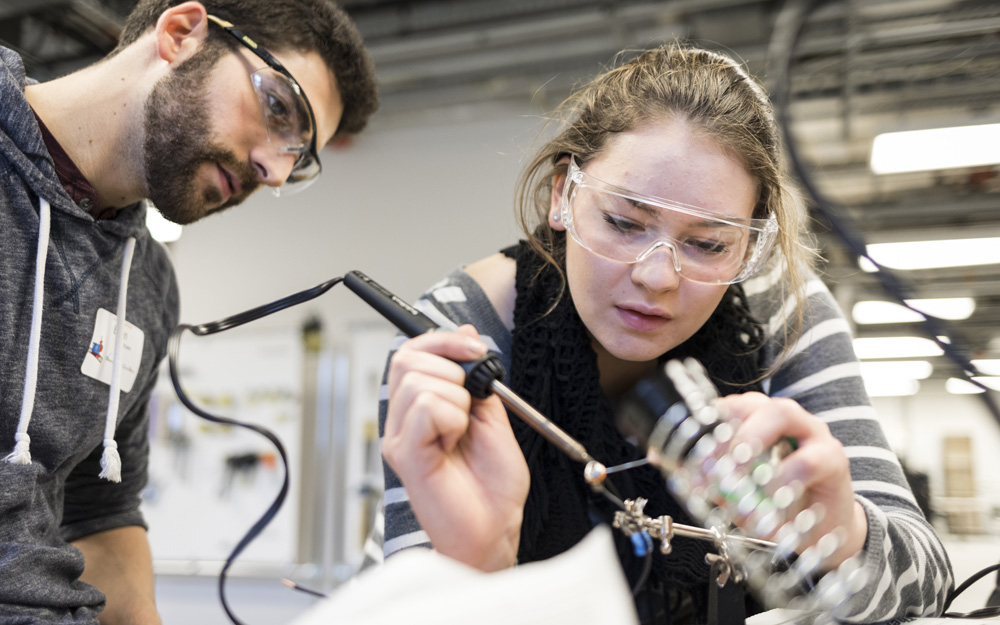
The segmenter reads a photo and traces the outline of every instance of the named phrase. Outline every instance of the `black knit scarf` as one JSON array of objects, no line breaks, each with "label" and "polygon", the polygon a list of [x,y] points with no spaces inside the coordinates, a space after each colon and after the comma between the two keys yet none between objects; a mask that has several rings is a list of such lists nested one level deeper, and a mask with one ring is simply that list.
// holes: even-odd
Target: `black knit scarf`
[{"label": "black knit scarf", "polygon": [[[585,446],[592,456],[609,467],[638,458],[638,451],[617,431],[612,401],[601,391],[596,354],[587,331],[577,312],[567,287],[553,308],[562,283],[557,272],[524,242],[503,252],[517,261],[512,360],[509,382],[512,389]],[[580,541],[597,522],[610,522],[616,509],[606,498],[593,492],[583,480],[583,466],[571,460],[515,417],[511,422],[531,473],[531,485],[525,509],[518,557],[520,562],[540,560],[562,553]],[[723,394],[761,389],[753,382],[760,374],[757,356],[764,332],[748,312],[742,290],[733,284],[711,318],[691,339],[661,357],[661,361],[691,356],[703,363]],[[662,556],[656,548],[647,586],[671,589],[682,588],[695,602],[695,622],[704,620],[709,569],[703,559],[711,544],[705,541],[676,537],[671,555]],[[656,468],[644,467],[615,474],[610,481],[621,498],[647,497],[646,514],[654,517],[668,513],[676,522],[697,525],[667,491],[662,474]],[[620,559],[631,584],[640,578],[643,562],[633,555],[629,540],[616,530]],[[556,258],[564,257],[565,233],[556,233]]]}]

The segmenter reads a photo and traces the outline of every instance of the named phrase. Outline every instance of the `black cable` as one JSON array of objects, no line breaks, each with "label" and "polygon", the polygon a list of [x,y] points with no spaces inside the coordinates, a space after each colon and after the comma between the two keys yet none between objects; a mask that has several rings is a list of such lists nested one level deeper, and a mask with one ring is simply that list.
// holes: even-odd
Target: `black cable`
[{"label": "black cable", "polygon": [[825,218],[834,234],[858,257],[867,259],[876,269],[874,274],[884,290],[902,305],[920,315],[923,320],[924,332],[937,343],[947,357],[960,369],[968,381],[984,390],[981,396],[992,417],[1000,426],[1000,409],[986,386],[972,378],[980,374],[962,352],[943,321],[915,308],[906,302],[914,291],[911,285],[892,271],[876,262],[868,253],[865,241],[851,221],[847,213],[821,193],[800,158],[791,130],[789,107],[791,95],[790,75],[794,51],[808,17],[823,0],[788,0],[777,17],[768,50],[768,66],[775,114],[784,139],[785,151],[794,173],[816,208]]},{"label": "black cable", "polygon": [[[913,290],[911,286],[893,272],[877,263],[868,253],[865,242],[849,219],[848,215],[820,192],[807,171],[799,155],[791,132],[789,106],[791,89],[790,80],[793,53],[808,16],[823,0],[789,0],[778,15],[768,51],[768,64],[772,86],[772,101],[775,107],[777,120],[783,134],[787,156],[794,172],[806,192],[813,200],[816,208],[826,219],[832,230],[853,253],[870,261],[876,268],[874,274],[885,291],[898,300],[900,304],[922,316],[925,331],[972,383],[985,390],[982,397],[993,418],[1000,426],[1000,410],[986,386],[972,379],[978,372],[957,347],[956,341],[945,342],[940,336],[952,337],[941,320],[914,308],[905,301]],[[953,600],[973,583],[993,571],[1000,569],[1000,565],[992,565],[974,574],[948,595],[941,612],[946,612]],[[997,608],[989,607],[967,613],[948,613],[944,616],[960,618],[981,618],[1000,614]]]},{"label": "black cable", "polygon": [[[651,537],[649,537],[648,532],[642,531],[641,534],[645,534],[645,539],[644,544],[646,548],[644,553],[640,554],[636,552],[634,541],[632,544],[632,552],[634,556],[642,558],[642,568],[636,581],[631,588],[632,597],[636,597],[648,579],[652,565],[652,553],[653,547]],[[595,492],[603,496],[607,499],[616,507],[623,511],[627,511],[625,504],[618,494],[617,490],[608,479],[594,488]],[[632,535],[629,535],[629,540],[632,541]]]},{"label": "black cable", "polygon": [[173,334],[178,334],[180,329],[189,329],[196,335],[203,336],[227,330],[264,317],[279,311],[315,298],[329,290],[334,286],[343,281],[342,276],[327,281],[313,287],[278,300],[226,318],[218,321],[194,326],[180,326]]},{"label": "black cable", "polygon": [[1000,616],[1000,607],[994,606],[990,606],[963,613],[953,612],[948,612],[942,615],[949,618],[968,619],[980,619]]},{"label": "black cable", "polygon": [[[942,609],[946,616],[955,616],[961,618],[977,618],[983,616],[981,612],[991,610],[997,612],[991,616],[1000,614],[1000,607],[992,606],[964,614],[950,613],[946,613],[955,598],[967,589],[973,584],[992,572],[1000,570],[1000,564],[994,564],[983,569],[972,575],[950,593],[947,598]],[[974,617],[968,615],[976,613]]]},{"label": "black cable", "polygon": [[652,566],[652,561],[653,557],[652,552],[654,548],[651,538],[648,533],[644,531],[636,535],[641,535],[645,550],[641,557],[643,560],[643,567],[639,576],[631,590],[633,597],[636,597],[648,579]]},{"label": "black cable", "polygon": [[179,378],[178,365],[181,335],[188,330],[199,337],[225,331],[317,297],[342,281],[342,278],[337,278],[279,300],[221,320],[201,325],[180,324],[171,333],[168,343],[168,357],[170,377],[177,396],[187,408],[200,417],[209,421],[252,430],[267,438],[277,449],[284,467],[284,475],[281,488],[272,504],[239,542],[228,557],[220,573],[218,588],[222,606],[230,620],[237,625],[244,625],[232,611],[225,596],[225,583],[230,566],[251,541],[255,539],[274,518],[283,504],[289,489],[289,460],[283,444],[270,430],[258,425],[211,414],[197,406],[182,389]]}]

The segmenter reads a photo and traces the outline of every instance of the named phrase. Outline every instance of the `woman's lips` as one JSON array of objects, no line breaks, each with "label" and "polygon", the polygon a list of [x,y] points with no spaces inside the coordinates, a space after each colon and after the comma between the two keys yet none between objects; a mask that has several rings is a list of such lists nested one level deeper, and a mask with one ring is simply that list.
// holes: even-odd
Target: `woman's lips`
[{"label": "woman's lips", "polygon": [[661,314],[650,314],[636,309],[624,307],[616,307],[616,312],[628,328],[640,332],[652,332],[660,328],[671,320],[670,318]]}]

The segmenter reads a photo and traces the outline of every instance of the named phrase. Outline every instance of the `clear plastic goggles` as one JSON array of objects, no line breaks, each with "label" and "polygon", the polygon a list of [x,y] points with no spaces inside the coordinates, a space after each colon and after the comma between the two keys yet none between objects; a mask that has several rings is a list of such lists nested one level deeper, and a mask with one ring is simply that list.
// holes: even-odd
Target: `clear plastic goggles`
[{"label": "clear plastic goggles", "polygon": [[310,106],[299,85],[287,76],[269,66],[251,73],[251,81],[259,101],[269,141],[275,150],[282,154],[293,154],[297,157],[291,173],[279,190],[284,195],[296,192],[308,186],[316,179],[322,169],[314,151],[313,144],[316,130],[314,124]]},{"label": "clear plastic goggles", "polygon": [[273,55],[227,21],[208,14],[208,19],[231,35],[268,65],[251,73],[251,82],[260,103],[269,142],[279,154],[297,154],[293,169],[281,187],[273,189],[274,195],[290,195],[308,187],[319,175],[322,169],[318,156],[315,118],[313,110],[306,95],[292,75]]},{"label": "clear plastic goggles", "polygon": [[564,186],[561,210],[562,220],[573,239],[584,248],[606,259],[628,264],[641,262],[660,250],[669,250],[674,268],[680,276],[692,282],[707,284],[729,284],[743,281],[752,275],[765,261],[775,240],[778,229],[775,216],[765,219],[743,219],[656,197],[639,194],[602,181],[580,170],[572,157]]}]

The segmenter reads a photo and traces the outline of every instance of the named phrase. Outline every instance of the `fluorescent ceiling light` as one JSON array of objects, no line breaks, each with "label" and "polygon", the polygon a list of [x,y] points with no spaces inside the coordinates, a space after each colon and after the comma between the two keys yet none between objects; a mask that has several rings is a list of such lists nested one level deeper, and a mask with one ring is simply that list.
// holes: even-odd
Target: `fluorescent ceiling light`
[{"label": "fluorescent ceiling light", "polygon": [[914,380],[925,379],[931,375],[933,368],[930,362],[919,360],[907,361],[865,361],[860,363],[862,376],[866,379],[866,384],[869,379],[876,381],[886,379],[910,379]]},{"label": "fluorescent ceiling light", "polygon": [[917,380],[902,378],[886,378],[875,380],[870,380],[866,377],[864,380],[866,391],[870,397],[903,396],[915,395],[919,390],[920,385]]},{"label": "fluorescent ceiling light", "polygon": [[1000,376],[1000,359],[973,359],[971,362],[979,372],[989,376]]},{"label": "fluorescent ceiling light", "polygon": [[981,388],[964,379],[954,378],[949,378],[945,384],[945,388],[948,393],[955,394],[975,394],[985,392]]},{"label": "fluorescent ceiling light", "polygon": [[147,211],[146,225],[152,237],[156,240],[162,242],[172,242],[178,240],[182,233],[182,226],[174,223],[166,219],[155,209],[150,207]]},{"label": "fluorescent ceiling light", "polygon": [[870,167],[875,174],[885,174],[986,165],[1000,162],[1000,124],[980,125],[931,129],[880,134],[873,140]]},{"label": "fluorescent ceiling light", "polygon": [[[924,320],[921,315],[897,303],[884,301],[860,301],[855,304],[852,310],[852,317],[857,324],[870,324],[916,322]],[[960,320],[967,319],[975,309],[975,301],[971,298],[939,298],[935,299],[921,299],[905,300],[907,304],[930,315],[943,319],[954,320]]]},{"label": "fluorescent ceiling light", "polygon": [[[915,241],[871,244],[867,245],[867,252],[877,263],[893,269],[908,270],[990,264],[1000,263],[1000,237],[955,239],[932,241]],[[874,266],[862,257],[861,262],[862,269],[869,272],[874,271]]]},{"label": "fluorescent ceiling light", "polygon": [[874,359],[920,357],[925,357],[941,355],[943,351],[935,342],[929,339],[918,337],[871,337],[871,338],[855,338],[853,344],[856,355],[861,359]]},{"label": "fluorescent ceiling light", "polygon": [[934,369],[929,361],[864,361],[860,363],[862,377],[868,395],[874,397],[883,396],[904,396],[916,394],[920,387],[918,380],[928,378]]}]

